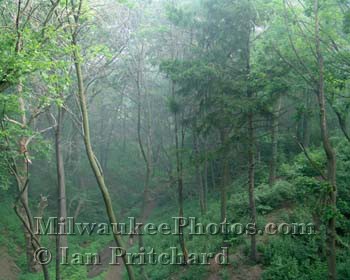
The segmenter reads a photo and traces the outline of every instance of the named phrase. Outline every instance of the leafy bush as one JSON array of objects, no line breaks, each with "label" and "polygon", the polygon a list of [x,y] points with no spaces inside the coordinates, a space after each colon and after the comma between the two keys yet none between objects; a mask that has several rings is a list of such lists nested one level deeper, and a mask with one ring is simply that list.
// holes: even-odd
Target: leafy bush
[{"label": "leafy bush", "polygon": [[267,280],[272,280],[276,279],[281,280],[299,280],[301,277],[299,270],[298,262],[295,258],[291,257],[285,258],[278,256],[272,260],[271,265],[264,271],[262,279]]},{"label": "leafy bush", "polygon": [[273,186],[268,186],[270,185],[263,184],[257,187],[256,192],[256,196],[257,210],[261,212],[261,213],[265,213],[269,212],[274,209],[282,206],[285,202],[293,200],[295,195],[295,189],[293,185],[286,181],[281,180],[276,182]]},{"label": "leafy bush", "polygon": [[274,280],[288,280],[301,279],[306,280],[315,279],[323,279],[324,275],[326,275],[327,267],[325,259],[321,258],[320,255],[324,242],[325,241],[318,236],[312,235],[307,235],[303,236],[299,236],[296,238],[292,236],[276,236],[275,238],[271,238],[269,244],[263,248],[263,263],[267,266],[263,274],[263,279]]}]

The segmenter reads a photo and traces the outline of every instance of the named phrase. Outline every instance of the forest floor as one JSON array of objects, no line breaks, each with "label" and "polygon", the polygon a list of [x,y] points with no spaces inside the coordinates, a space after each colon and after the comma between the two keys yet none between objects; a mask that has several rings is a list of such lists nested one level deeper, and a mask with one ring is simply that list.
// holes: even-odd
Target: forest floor
[{"label": "forest floor", "polygon": [[8,253],[7,249],[1,246],[0,251],[0,280],[17,280],[20,272],[20,270],[13,259]]},{"label": "forest floor", "polygon": [[[233,265],[229,267],[227,274],[228,278],[224,278],[222,275],[222,267],[213,261],[210,265],[210,269],[211,273],[207,279],[208,280],[220,280],[224,279],[237,280],[257,280],[261,279],[263,269],[260,264],[252,265],[244,254],[243,251],[243,247],[239,247],[236,249],[236,253],[229,256],[230,261]],[[267,223],[282,223],[280,215],[283,212],[290,213],[294,209],[293,205],[289,203],[285,203],[281,208],[273,211],[266,215]],[[261,236],[259,234],[257,237],[258,242],[268,243],[269,238],[273,238],[273,235],[268,235],[266,234]]]},{"label": "forest floor", "polygon": [[[102,265],[98,265],[92,266],[90,270],[89,269],[88,277],[91,278],[95,277],[101,274],[107,270],[105,280],[122,280],[124,266],[122,263],[117,265],[109,265],[110,259],[110,247],[115,246],[115,242],[111,241],[99,254],[101,258],[101,261]],[[147,206],[145,212],[146,210],[145,216],[147,220],[156,206],[156,202],[155,199],[152,199]]]},{"label": "forest floor", "polygon": [[[105,280],[122,280],[122,274],[124,267],[124,265],[120,264],[122,265],[109,265],[107,273]],[[146,208],[145,213],[146,221],[156,206],[156,201],[153,199],[149,201],[149,203]]]},{"label": "forest floor", "polygon": [[[242,247],[238,247],[235,254],[230,255],[229,259],[231,260],[234,265],[230,266],[228,272],[228,279],[233,280],[260,280],[263,270],[262,266],[260,264],[252,265],[247,259],[244,255]],[[123,272],[124,266],[123,264],[117,265],[108,265],[106,261],[110,256],[109,246],[113,246],[114,242],[113,240],[101,253],[103,265],[106,262],[106,266],[97,274],[92,275],[95,276],[101,274],[106,268],[108,266],[107,272],[105,280],[123,280]],[[210,265],[210,274],[207,280],[220,280],[225,279],[222,275],[222,267],[218,264],[213,261]],[[279,209],[268,214],[266,219],[270,222],[274,222],[278,221],[279,213],[285,210],[290,211],[290,205],[286,205],[280,209]],[[149,217],[156,206],[155,200],[152,200],[149,204],[146,210],[146,217]],[[268,237],[266,234],[263,241],[266,242]]]},{"label": "forest floor", "polygon": [[253,265],[249,264],[247,258],[243,255],[242,247],[237,249],[236,253],[229,256],[230,262],[233,264],[227,267],[226,266],[227,274],[228,279],[222,276],[222,267],[218,264],[213,261],[210,265],[210,274],[207,280],[220,280],[224,279],[237,280],[257,280],[261,279],[262,269],[261,265],[257,264],[258,265]]}]

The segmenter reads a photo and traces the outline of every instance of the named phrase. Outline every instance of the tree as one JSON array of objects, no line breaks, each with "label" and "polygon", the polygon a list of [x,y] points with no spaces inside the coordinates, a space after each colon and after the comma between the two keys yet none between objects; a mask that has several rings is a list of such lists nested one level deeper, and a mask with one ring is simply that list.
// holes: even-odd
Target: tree
[{"label": "tree", "polygon": [[[116,224],[117,221],[109,191],[106,185],[102,169],[94,153],[91,143],[89,121],[89,117],[86,99],[86,87],[85,89],[81,63],[81,56],[79,52],[78,35],[78,28],[80,23],[83,5],[83,0],[80,0],[76,5],[72,4],[72,10],[74,14],[74,21],[75,27],[71,30],[73,53],[74,64],[78,86],[78,97],[82,114],[83,136],[87,156],[104,200],[108,217],[111,224]],[[132,267],[127,262],[125,254],[122,258],[128,273],[129,279],[134,280],[135,278]],[[120,235],[114,232],[113,235],[115,241],[118,247],[122,247],[123,243]]]},{"label": "tree", "polygon": [[328,135],[327,116],[325,101],[324,60],[321,48],[320,26],[319,15],[319,0],[314,0],[314,12],[315,20],[314,18],[315,30],[315,45],[317,62],[318,70],[317,68],[318,79],[316,83],[316,91],[319,105],[320,121],[321,135],[323,146],[327,159],[327,179],[330,185],[329,194],[329,209],[331,213],[328,220],[327,231],[327,240],[328,246],[327,250],[328,266],[328,279],[334,280],[337,279],[336,272],[336,213],[337,209],[336,202],[336,195],[337,191],[336,186],[336,156]]},{"label": "tree", "polygon": [[[327,216],[327,249],[328,271],[328,279],[336,279],[336,214],[337,210],[336,201],[336,155],[329,137],[328,131],[325,86],[325,76],[324,53],[322,46],[321,21],[321,8],[318,0],[316,0],[311,3],[307,3],[294,6],[288,1],[284,1],[284,7],[283,12],[286,19],[292,17],[296,23],[296,27],[292,28],[288,20],[285,21],[287,33],[287,39],[292,51],[292,56],[295,60],[294,63],[281,53],[279,49],[275,47],[276,52],[285,63],[298,75],[306,82],[310,84],[312,89],[316,94],[318,101],[318,105],[320,120],[319,126],[322,144],[327,160],[327,175],[320,174],[329,182],[329,188],[326,194],[328,198],[324,209]],[[306,17],[302,17],[297,9],[301,9],[305,11]],[[306,53],[309,53],[311,60],[304,59]],[[329,42],[329,38],[325,34],[326,46]],[[307,151],[303,148],[303,149],[307,156]],[[296,33],[299,37],[295,37]],[[305,43],[301,44],[301,40]]]}]

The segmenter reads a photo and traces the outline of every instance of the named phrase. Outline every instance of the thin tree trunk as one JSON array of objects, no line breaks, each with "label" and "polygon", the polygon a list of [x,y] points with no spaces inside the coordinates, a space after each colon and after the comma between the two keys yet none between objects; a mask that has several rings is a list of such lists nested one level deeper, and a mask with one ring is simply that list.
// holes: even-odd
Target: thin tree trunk
[{"label": "thin tree trunk", "polygon": [[208,201],[207,195],[208,197],[208,154],[206,144],[205,142],[205,155],[204,168],[202,173],[202,177],[203,195],[204,210],[204,214],[207,212],[208,208],[207,203],[208,205],[207,199]]},{"label": "thin tree trunk", "polygon": [[[16,214],[19,218],[29,234],[30,234],[32,243],[33,252],[34,252],[42,247],[38,239],[33,232],[34,227],[29,208],[25,208],[25,217],[23,217],[17,208],[17,205],[15,205],[14,208]],[[47,264],[42,264],[41,264],[44,280],[50,280],[49,272],[48,271]],[[42,255],[38,257],[44,257],[45,258],[40,260],[44,263],[45,259],[46,258]],[[34,253],[32,256],[32,260],[34,260]],[[20,196],[22,196],[23,192],[20,192]],[[28,183],[27,181],[25,185]],[[19,199],[22,200],[22,198]]]},{"label": "thin tree trunk", "polygon": [[[28,209],[29,211],[28,198],[28,173],[29,175],[28,165],[27,148],[26,144],[27,138],[24,136],[22,136],[19,141],[19,149],[21,156],[17,164],[16,162],[18,176],[17,181],[18,187],[21,194],[21,202],[22,206],[19,213],[22,217],[24,222],[24,233],[26,248],[27,267],[29,272],[37,272],[41,269],[35,262],[33,257],[34,251],[32,244],[32,236],[29,231],[26,225],[30,225],[31,214],[29,217]],[[21,13],[21,9],[22,1],[18,0],[17,5],[17,12],[15,18],[15,24],[17,36],[16,40],[15,49],[16,54],[19,55],[22,50],[22,33],[20,30]],[[18,94],[19,108],[21,116],[21,120],[22,128],[26,128],[27,124],[26,114],[25,107],[25,103],[23,97],[23,86],[20,80],[17,86]]]},{"label": "thin tree trunk", "polygon": [[[107,213],[111,224],[116,224],[117,221],[110,195],[104,179],[103,173],[95,155],[92,148],[90,134],[89,120],[83,77],[80,60],[80,56],[78,52],[77,36],[76,31],[72,35],[72,44],[74,48],[73,53],[74,63],[78,84],[78,91],[80,107],[82,114],[83,131],[84,135],[83,137],[87,155],[92,169],[94,174],[103,197],[106,208]],[[127,270],[128,274],[130,280],[135,280],[134,272],[130,264],[127,263],[127,259],[125,255],[122,258],[125,266]],[[120,235],[113,233],[113,236],[118,247],[123,247],[123,243]],[[79,17],[75,17],[76,24],[78,24]]]},{"label": "thin tree trunk", "polygon": [[324,87],[324,62],[321,47],[319,16],[319,4],[318,0],[314,0],[315,27],[315,42],[317,59],[318,69],[318,83],[317,94],[319,106],[320,120],[321,135],[323,146],[327,159],[327,178],[331,188],[329,191],[328,204],[332,211],[332,214],[327,223],[327,249],[328,271],[328,279],[332,280],[336,280],[337,277],[336,272],[336,197],[337,193],[336,186],[336,158],[335,153],[329,138],[328,132],[326,111]]},{"label": "thin tree trunk", "polygon": [[204,215],[205,213],[204,191],[204,181],[200,170],[199,157],[199,151],[198,136],[196,130],[194,126],[193,133],[193,149],[195,154],[194,161],[195,169],[196,187],[199,191],[199,203],[201,214]]},{"label": "thin tree trunk", "polygon": [[270,161],[269,180],[269,185],[271,186],[275,184],[276,180],[277,159],[278,153],[278,145],[279,125],[279,112],[281,108],[281,99],[282,98],[278,97],[277,103],[271,116],[271,157]]},{"label": "thin tree trunk", "polygon": [[[55,138],[56,158],[57,168],[58,193],[58,212],[59,222],[66,222],[67,216],[66,193],[65,176],[64,163],[62,151],[62,143],[61,145],[62,137],[62,128],[64,113],[62,108],[58,107],[57,125],[56,129]],[[61,247],[67,247],[67,236],[59,234],[56,237],[56,280],[60,280],[61,278],[60,266],[61,254]]]},{"label": "thin tree trunk", "polygon": [[303,117],[303,143],[305,148],[308,148],[310,144],[311,129],[310,114],[309,112],[311,104],[310,99],[310,95],[308,91],[306,93],[306,112],[304,112]]},{"label": "thin tree trunk", "polygon": [[[176,110],[174,113],[174,134],[175,138],[176,160],[177,179],[178,189],[178,197],[179,213],[179,217],[181,221],[181,223],[184,216],[183,197],[183,179],[182,160],[179,142],[178,127],[178,113]],[[188,259],[188,255],[185,243],[184,235],[182,227],[180,227],[179,240],[180,245],[184,258],[184,264],[186,264]],[[181,148],[183,148],[184,142],[184,135],[183,126],[181,130],[182,131],[181,144]],[[175,92],[174,83],[172,83],[172,95],[174,99],[175,97]]]},{"label": "thin tree trunk", "polygon": [[[23,193],[22,194],[21,199],[21,205],[19,213],[21,214],[25,222],[29,225],[29,221],[32,217],[28,215],[29,206],[28,189],[29,180],[28,175],[29,173],[28,154],[26,142],[28,137],[22,136],[19,141],[19,151],[21,155],[16,163],[18,176],[18,180],[17,180],[19,192]],[[26,226],[23,226],[26,248],[27,268],[29,272],[39,272],[41,267],[35,261],[33,257],[34,251],[32,244],[32,237]],[[20,82],[17,87],[18,94],[19,108],[21,116],[21,123],[24,130],[27,125],[27,120],[25,110],[25,103],[23,97],[23,87]]]},{"label": "thin tree trunk", "polygon": [[[227,187],[229,183],[229,160],[228,155],[226,150],[222,157],[221,166],[221,170],[222,170],[221,174],[220,189],[220,221],[223,222],[227,219]],[[220,131],[220,136],[221,146],[225,146],[227,142],[227,133],[223,127]]]},{"label": "thin tree trunk", "polygon": [[[104,142],[106,139],[105,135],[106,127],[109,124],[105,125],[106,120],[107,122],[106,118],[108,118],[107,114],[101,114],[99,123],[100,125],[99,126],[100,132],[97,134],[99,135],[95,141],[97,142],[95,143],[100,143],[99,148],[99,155],[102,171],[103,169],[105,173],[106,172],[106,168],[105,163],[106,162],[105,157],[108,153],[109,152],[105,150],[105,142]],[[104,104],[102,107],[102,111],[108,111],[104,108]]]},{"label": "thin tree trunk", "polygon": [[227,189],[229,174],[229,163],[228,158],[225,154],[223,161],[223,173],[221,185],[221,191],[220,195],[221,199],[221,212],[220,221],[222,222],[226,221],[227,217]]},{"label": "thin tree trunk", "polygon": [[[28,188],[27,186],[23,192],[21,188],[23,188],[25,184],[28,184],[28,166],[27,162],[28,160],[27,155],[26,138],[24,135],[20,140],[19,145],[20,145],[19,149],[21,154],[23,154],[23,158],[20,159],[17,165],[18,170],[18,174],[20,178],[19,190],[22,194],[21,202],[23,207],[21,207],[20,212],[23,216],[24,220],[28,223],[27,219],[32,217],[28,217],[25,214],[24,207],[29,209],[28,202]],[[40,266],[36,265],[33,258],[34,251],[32,245],[32,238],[26,227],[24,227],[24,232],[26,247],[27,267],[29,272],[37,272],[40,270]],[[22,48],[22,37],[21,32],[19,27],[20,23],[20,15],[22,2],[23,1],[19,0],[17,4],[17,14],[15,18],[15,23],[17,34],[17,39],[16,41],[15,52],[20,55]],[[23,97],[23,87],[20,80],[17,87],[18,93],[19,106],[21,117],[21,123],[23,128],[27,127],[27,122],[25,110],[25,103]]]},{"label": "thin tree trunk", "polygon": [[[140,223],[144,224],[146,217],[146,210],[150,199],[149,196],[149,189],[150,179],[152,171],[151,160],[151,145],[150,143],[151,139],[150,132],[151,134],[150,124],[150,120],[148,117],[148,131],[147,138],[148,142],[147,147],[147,153],[145,150],[141,135],[141,108],[142,96],[141,98],[142,78],[141,67],[143,67],[140,60],[138,65],[136,82],[138,97],[138,102],[137,125],[137,134],[139,147],[145,164],[145,172],[146,170],[144,185],[143,199],[141,211],[140,216]],[[139,233],[139,249],[144,248],[144,243],[143,236]],[[141,274],[143,279],[147,280],[148,277],[143,265],[141,265]],[[143,47],[142,49],[142,56],[143,54]],[[147,113],[150,114],[150,112]]]},{"label": "thin tree trunk", "polygon": [[[249,109],[247,118],[248,128],[248,191],[249,197],[250,219],[250,223],[256,224],[256,210],[254,190],[255,186],[255,145],[254,117],[253,104],[253,94],[250,85],[250,81],[249,77],[251,73],[250,72],[250,37],[252,28],[250,22],[248,28],[246,51],[246,70],[247,96],[249,104]],[[257,262],[257,252],[256,235],[252,233],[251,238],[251,250],[250,257],[252,261]]]},{"label": "thin tree trunk", "polygon": [[[19,193],[19,199],[14,206],[14,210],[24,226],[24,232],[27,266],[29,272],[38,272],[42,269],[44,279],[49,280],[50,279],[46,265],[41,265],[35,260],[34,255],[35,250],[41,247],[38,240],[33,232],[33,218],[29,206],[28,190],[29,178],[29,165],[30,161],[27,149],[27,137],[23,134],[19,140],[19,152],[20,156],[18,160],[13,162],[15,166],[14,174],[16,178],[17,185]],[[22,50],[22,33],[20,29],[21,13],[22,0],[18,0],[17,5],[17,10],[15,18],[16,36],[15,52],[18,56]],[[23,87],[20,79],[17,87],[18,93],[18,98],[22,129],[26,129],[28,124],[27,122],[25,104],[23,96]],[[1,91],[6,89],[11,84],[6,81],[0,85]],[[17,209],[17,202],[20,201],[20,210]]]},{"label": "thin tree trunk", "polygon": [[122,111],[123,118],[122,116],[122,134],[123,136],[122,145],[124,151],[126,148],[126,137],[127,133],[126,126],[126,118],[127,120],[126,112],[127,108],[126,108],[125,104],[123,104],[122,109],[123,113]]},{"label": "thin tree trunk", "polygon": [[211,181],[212,189],[214,189],[215,191],[216,187],[215,173],[214,166],[215,162],[216,161],[212,160],[210,162],[210,167]]},{"label": "thin tree trunk", "polygon": [[[251,223],[256,224],[256,209],[254,192],[255,182],[255,171],[254,142],[254,136],[253,115],[252,111],[248,113],[248,136],[249,140],[248,155],[248,189],[249,195],[250,221]],[[251,252],[250,256],[253,261],[257,261],[256,235],[255,237],[254,233],[251,237]]]}]

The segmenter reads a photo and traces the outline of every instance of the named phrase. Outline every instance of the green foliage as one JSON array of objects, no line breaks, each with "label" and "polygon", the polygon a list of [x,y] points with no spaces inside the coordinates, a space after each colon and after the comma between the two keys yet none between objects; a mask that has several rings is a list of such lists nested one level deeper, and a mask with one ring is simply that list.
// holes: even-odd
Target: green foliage
[{"label": "green foliage", "polygon": [[264,271],[262,279],[267,280],[292,280],[296,279],[309,280],[315,280],[322,279],[327,273],[327,268],[325,263],[317,262],[315,264],[311,265],[307,263],[301,266],[295,258],[289,257],[284,258],[278,257],[280,258],[275,259],[268,268],[268,269]]},{"label": "green foliage", "polygon": [[317,177],[321,176],[319,171],[320,171],[324,172],[326,165],[326,160],[325,155],[323,150],[319,148],[311,151],[308,151],[309,156],[312,160],[313,164],[310,163],[310,162],[303,153],[301,153],[297,156],[296,157],[294,163],[294,168],[297,174],[300,175],[311,177]]},{"label": "green foliage", "polygon": [[263,274],[263,279],[287,279],[285,280],[294,279],[321,279],[316,277],[326,272],[326,265],[318,256],[318,250],[321,245],[316,237],[310,236],[294,238],[290,236],[276,236],[275,238],[271,239],[268,245],[264,249],[264,263],[268,265]]},{"label": "green foliage", "polygon": [[[284,205],[295,201],[296,193],[295,187],[291,184],[286,181],[281,180],[277,181],[275,185],[271,186],[264,184],[259,185],[255,190],[255,194],[257,211],[262,214],[267,214],[273,210],[284,206]],[[241,192],[233,194],[231,199],[228,201],[228,205],[229,213],[234,213],[234,220],[236,221],[240,218],[245,217],[248,213],[248,194],[242,190]]]},{"label": "green foliage", "polygon": [[342,234],[347,234],[350,229],[350,223],[349,219],[350,215],[350,192],[349,185],[350,181],[348,172],[350,165],[350,156],[349,158],[350,146],[347,141],[343,140],[338,143],[337,148],[337,166],[338,170],[337,175],[337,185],[338,193],[337,206],[340,216],[338,220],[339,230]]},{"label": "green foliage", "polygon": [[350,12],[349,10],[347,11],[346,12],[343,19],[343,30],[345,34],[349,34],[350,32]]},{"label": "green foliage", "polygon": [[168,103],[169,109],[172,114],[176,114],[180,112],[180,105],[178,101],[174,98],[172,98],[172,97],[168,99]]},{"label": "green foliage", "polygon": [[273,209],[283,206],[283,203],[288,203],[288,201],[293,201],[295,197],[295,187],[290,183],[286,181],[280,180],[272,186],[266,185],[268,184],[263,184],[257,187],[256,192],[256,202],[260,205],[267,207],[271,207]]}]

